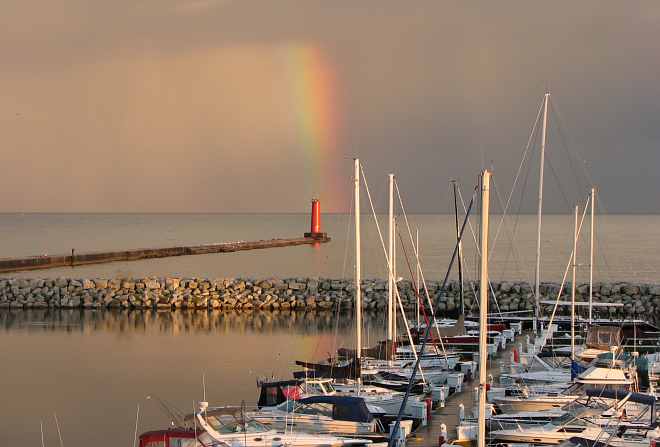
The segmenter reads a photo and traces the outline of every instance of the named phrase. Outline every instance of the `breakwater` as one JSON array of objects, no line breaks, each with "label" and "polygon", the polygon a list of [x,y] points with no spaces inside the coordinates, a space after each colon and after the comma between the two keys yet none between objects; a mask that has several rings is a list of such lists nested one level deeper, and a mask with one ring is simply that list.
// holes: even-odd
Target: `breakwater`
[{"label": "breakwater", "polygon": [[147,248],[123,250],[76,253],[74,249],[68,255],[47,255],[16,258],[0,258],[0,273],[14,272],[63,267],[71,267],[83,265],[123,261],[134,261],[148,259],[171,257],[233,252],[251,250],[286,247],[327,243],[330,239],[326,233],[305,233],[305,237],[300,238],[272,239],[267,240],[230,242],[160,248]]},{"label": "breakwater", "polygon": [[[24,309],[41,308],[77,308],[92,309],[110,308],[119,309],[228,309],[245,311],[256,310],[319,310],[338,311],[352,308],[354,304],[354,285],[351,280],[323,278],[270,278],[266,279],[222,278],[218,279],[165,277],[157,278],[74,279],[70,278],[42,279],[9,278],[0,280],[0,308]],[[594,315],[613,318],[624,316],[650,317],[660,315],[660,285],[618,282],[594,284],[593,303],[621,303],[619,307],[594,307]],[[492,282],[492,289],[497,300],[497,305],[501,312],[532,310],[534,301],[532,287],[528,282]],[[427,286],[432,302],[441,313],[455,314],[459,307],[459,284],[451,281],[446,290],[441,292],[439,281],[428,281]],[[386,308],[387,282],[382,279],[366,279],[362,281],[363,308],[377,311]],[[416,299],[413,283],[404,280],[398,283],[403,306],[406,310],[414,310]],[[477,284],[468,284],[464,293],[466,310],[476,311]],[[542,283],[540,289],[543,300],[555,300],[560,287],[555,283]],[[588,300],[589,284],[579,284],[576,293],[576,300],[581,303]],[[570,285],[563,292],[563,300],[569,299]],[[553,306],[544,304],[544,312],[550,312]],[[492,306],[497,306],[491,296]]]}]

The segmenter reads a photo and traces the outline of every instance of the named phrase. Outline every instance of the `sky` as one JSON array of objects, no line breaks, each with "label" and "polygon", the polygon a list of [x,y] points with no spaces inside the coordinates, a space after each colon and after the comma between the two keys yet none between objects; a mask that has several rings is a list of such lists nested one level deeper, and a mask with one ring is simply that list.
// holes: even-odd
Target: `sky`
[{"label": "sky", "polygon": [[[474,1],[333,1],[171,0],[59,1],[5,0],[0,18],[0,58],[1,212],[307,212],[311,197],[320,197],[324,211],[344,211],[351,206],[352,157],[360,156],[376,206],[384,210],[387,173],[394,172],[409,212],[450,212],[449,180],[457,178],[466,196],[481,168],[492,167],[498,196],[495,212],[506,202],[545,92],[551,93],[549,118],[544,210],[568,213],[594,183],[598,189],[600,210],[613,213],[657,213],[660,209],[657,169],[660,165],[660,4],[656,1]],[[535,134],[511,201],[510,212],[535,212],[540,136]]]}]

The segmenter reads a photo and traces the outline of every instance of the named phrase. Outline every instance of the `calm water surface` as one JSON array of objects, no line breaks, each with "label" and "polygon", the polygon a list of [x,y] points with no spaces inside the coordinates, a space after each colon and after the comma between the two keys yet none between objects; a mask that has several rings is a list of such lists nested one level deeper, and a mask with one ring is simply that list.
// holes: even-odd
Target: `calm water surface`
[{"label": "calm water surface", "polygon": [[[46,445],[58,445],[53,413],[57,413],[66,446],[75,447],[132,445],[136,408],[140,405],[140,431],[165,427],[169,421],[153,399],[147,400],[148,395],[157,396],[181,410],[191,412],[194,400],[202,400],[202,375],[206,374],[207,398],[212,404],[253,404],[258,399],[256,380],[261,377],[291,378],[295,359],[317,360],[325,357],[337,347],[353,343],[355,330],[350,316],[299,312],[237,314],[232,312],[102,312],[58,311],[0,312],[0,355],[3,360],[0,375],[0,392],[3,404],[0,410],[0,446],[40,445],[40,420],[44,420]],[[366,322],[367,342],[383,336],[384,320],[371,315]]]},{"label": "calm water surface", "polygon": [[[323,359],[339,345],[353,344],[352,317],[315,313],[125,312],[35,311],[0,311],[0,397],[0,446],[40,445],[39,422],[44,420],[46,445],[58,445],[53,413],[58,412],[66,447],[132,445],[136,406],[140,405],[140,431],[163,426],[168,420],[148,395],[157,395],[181,410],[192,411],[193,401],[202,399],[202,374],[206,374],[208,400],[215,404],[235,404],[257,400],[256,378],[266,376],[290,377],[294,359]],[[1,255],[6,257],[77,251],[148,247],[299,236],[308,228],[308,215],[78,215],[0,214]],[[20,276],[131,277],[174,275],[208,277],[324,276],[329,277],[352,277],[351,221],[348,215],[324,215],[323,227],[334,240],[317,248],[310,246],[99,265],[25,273]],[[597,220],[596,281],[625,280],[660,282],[656,270],[660,254],[660,216],[605,216]],[[509,217],[498,233],[498,216],[493,216],[491,270],[494,278],[529,279],[533,276],[536,225],[534,216]],[[443,275],[454,243],[453,217],[440,215],[410,215],[411,225],[420,228],[421,261],[427,278],[437,279]],[[572,216],[544,217],[542,279],[560,281],[571,248]],[[384,277],[385,265],[377,232],[369,216],[364,216],[363,276]],[[367,344],[382,336],[384,321],[374,316],[367,319]],[[469,232],[465,243],[467,276],[475,278],[474,243]],[[404,251],[399,248],[398,273],[408,277]],[[578,263],[587,264],[588,244],[580,243]],[[582,267],[578,280],[587,281],[588,270]]]},{"label": "calm water surface", "polygon": [[[72,247],[79,251],[156,247],[299,236],[308,229],[308,214],[259,215],[193,214],[2,214],[0,218],[1,257],[70,253]],[[21,276],[57,276],[100,277],[162,275],[214,277],[322,276],[331,277],[347,277],[351,275],[353,251],[351,218],[347,215],[324,215],[323,227],[333,238],[332,242],[318,247],[304,246],[255,251],[150,260],[126,263],[117,263],[25,273]],[[596,232],[595,280],[629,280],[658,282],[657,266],[660,258],[660,215],[609,215],[597,217]],[[495,279],[533,279],[536,244],[536,217],[530,215],[508,216],[500,228],[500,217],[495,215],[491,221],[491,274]],[[410,227],[419,228],[423,268],[427,277],[436,278],[444,275],[455,239],[453,215],[414,215],[409,217]],[[544,218],[542,245],[542,280],[560,281],[572,248],[573,216],[547,214]],[[371,217],[366,214],[363,218],[363,276],[385,276],[386,267],[378,233]],[[580,281],[588,280],[588,225],[586,225],[579,244],[578,263],[585,265],[578,273]],[[469,229],[465,236],[466,269],[469,277],[475,278],[474,236]],[[399,248],[398,266],[401,276],[408,276],[404,252]],[[411,255],[407,230],[402,224],[400,232],[407,245],[406,252]],[[472,228],[478,232],[475,219]]]}]

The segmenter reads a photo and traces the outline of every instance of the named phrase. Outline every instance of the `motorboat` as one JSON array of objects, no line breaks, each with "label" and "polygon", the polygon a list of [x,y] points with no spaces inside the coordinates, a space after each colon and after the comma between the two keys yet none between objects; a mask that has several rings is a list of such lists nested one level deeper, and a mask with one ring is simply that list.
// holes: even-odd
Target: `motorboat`
[{"label": "motorboat", "polygon": [[501,396],[492,398],[491,402],[495,404],[498,410],[503,413],[529,411],[540,411],[555,408],[560,408],[585,394],[586,390],[594,390],[598,393],[608,390],[617,390],[621,393],[625,393],[635,382],[634,371],[628,368],[618,368],[606,367],[597,363],[584,371],[577,377],[571,386],[560,392],[543,393],[535,394],[523,393],[516,396]]},{"label": "motorboat", "polygon": [[[397,415],[404,399],[405,393],[371,385],[359,384],[351,380],[337,381],[330,378],[308,378],[303,379],[284,381],[260,381],[260,395],[258,403],[259,408],[272,407],[279,405],[288,400],[295,400],[307,397],[318,396],[350,396],[363,398],[367,405],[381,408],[385,414],[390,416]],[[404,416],[417,420],[426,419],[427,404],[424,395],[412,395],[408,398],[404,412]]]},{"label": "motorboat", "polygon": [[375,437],[383,439],[385,430],[386,422],[379,419],[385,415],[385,410],[379,407],[368,405],[362,397],[352,397],[332,395],[319,395],[293,400],[288,400],[274,407],[266,407],[256,411],[245,413],[248,417],[279,430],[285,430],[295,428],[296,431],[308,433],[324,433],[345,436],[364,436],[371,439]]},{"label": "motorboat", "polygon": [[[624,394],[617,396],[613,391],[606,391],[603,396],[598,397],[599,403],[612,402],[604,411],[601,405],[592,406],[584,405],[566,412],[562,415],[551,419],[547,424],[528,427],[518,426],[513,428],[490,431],[490,437],[499,442],[519,442],[535,444],[557,444],[576,435],[583,435],[589,437],[597,435],[605,430],[611,433],[615,430],[647,430],[656,426],[656,412],[655,397],[637,393]],[[596,393],[591,393],[590,399],[595,398]]]},{"label": "motorboat", "polygon": [[264,445],[271,446],[313,447],[330,446],[336,447],[357,446],[368,446],[374,444],[370,439],[347,438],[324,434],[301,433],[297,431],[277,430],[248,416],[244,408],[224,407],[208,408],[206,403],[202,402],[197,412],[186,418],[187,428],[191,428],[197,433],[196,437],[200,446],[263,447]]}]

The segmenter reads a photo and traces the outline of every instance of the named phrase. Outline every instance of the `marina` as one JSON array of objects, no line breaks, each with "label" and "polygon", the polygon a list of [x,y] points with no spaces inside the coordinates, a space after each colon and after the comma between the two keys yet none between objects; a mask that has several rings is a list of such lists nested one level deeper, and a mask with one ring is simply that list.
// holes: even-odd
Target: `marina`
[{"label": "marina", "polygon": [[359,2],[191,0],[10,2],[0,32],[0,133],[3,150],[0,192],[0,447],[660,447],[660,174],[660,58],[660,10],[654,2],[492,2],[364,0]]}]

